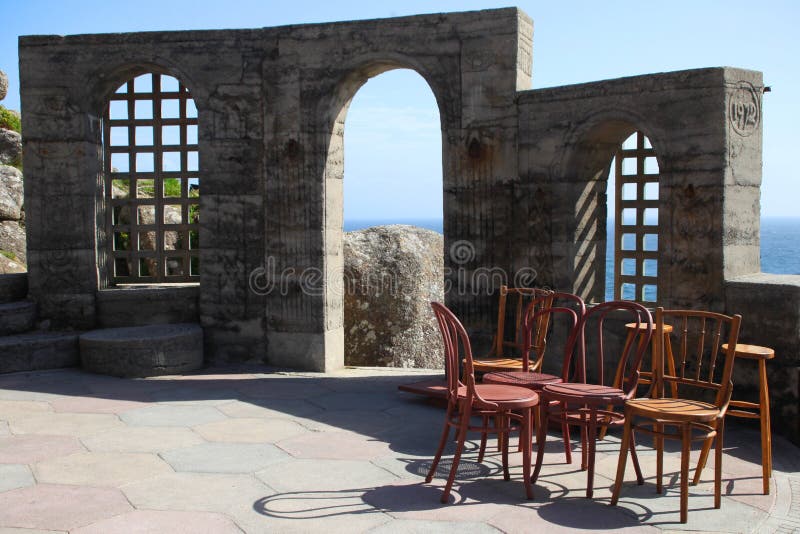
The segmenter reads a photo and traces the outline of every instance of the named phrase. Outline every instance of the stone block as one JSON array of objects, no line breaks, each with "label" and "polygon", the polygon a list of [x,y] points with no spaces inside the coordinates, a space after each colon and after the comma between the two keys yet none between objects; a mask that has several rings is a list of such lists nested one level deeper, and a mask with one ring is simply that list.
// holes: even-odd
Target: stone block
[{"label": "stone block", "polygon": [[39,332],[0,337],[0,373],[39,370],[74,366],[78,364],[78,351],[77,334],[71,333],[62,333]]},{"label": "stone block", "polygon": [[105,329],[91,331],[80,336],[80,350],[82,367],[90,371],[120,377],[135,377],[179,374],[200,368],[203,364],[203,332],[198,324],[178,324],[154,325]]},{"label": "stone block", "polygon": [[0,304],[0,336],[5,336],[19,334],[33,329],[35,324],[36,316],[36,304],[31,301],[20,301]]},{"label": "stone block", "polygon": [[0,275],[0,302],[9,302],[24,299],[28,292],[28,277],[27,273],[12,273]]},{"label": "stone block", "polygon": [[105,289],[97,292],[97,316],[98,326],[102,328],[110,328],[171,323],[193,323],[199,321],[198,300],[199,286],[190,285],[181,287],[157,287],[115,288]]}]

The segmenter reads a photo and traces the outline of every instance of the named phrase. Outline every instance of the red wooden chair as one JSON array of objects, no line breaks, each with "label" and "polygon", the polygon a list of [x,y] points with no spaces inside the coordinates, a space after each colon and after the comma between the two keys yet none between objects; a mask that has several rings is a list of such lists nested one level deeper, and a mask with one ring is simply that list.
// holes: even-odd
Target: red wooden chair
[{"label": "red wooden chair", "polygon": [[[568,341],[564,366],[570,368],[572,358],[578,357],[575,365],[579,377],[583,379],[581,383],[567,382],[545,385],[540,394],[540,412],[537,439],[538,449],[533,481],[537,479],[542,466],[548,420],[555,420],[562,424],[579,426],[581,430],[582,456],[581,469],[588,469],[586,497],[591,498],[593,493],[595,450],[598,427],[609,425],[616,426],[624,423],[623,414],[614,410],[633,396],[637,386],[640,366],[653,330],[652,316],[644,306],[630,301],[612,301],[593,306],[580,318]],[[613,372],[607,374],[605,366],[612,363],[605,358],[609,340],[622,347],[619,360],[627,370],[621,389],[606,385],[613,380]],[[634,322],[646,338],[643,343],[623,343],[622,338],[625,334],[625,323]],[[591,382],[587,382],[586,352],[596,358],[594,371],[597,375]],[[643,483],[633,440],[628,443],[631,451],[638,480]]]},{"label": "red wooden chair", "polygon": [[[466,330],[454,314],[442,304],[432,302],[432,306],[444,341],[448,401],[444,426],[438,448],[425,481],[431,483],[450,433],[450,428],[456,429],[457,441],[453,461],[441,501],[447,503],[457,471],[468,431],[503,434],[502,464],[505,479],[510,480],[508,468],[508,435],[513,429],[512,420],[518,421],[521,440],[524,482],[527,499],[534,497],[530,476],[531,452],[531,425],[533,408],[537,405],[539,398],[535,392],[522,387],[487,384],[476,384],[470,343]],[[477,426],[470,424],[473,416],[481,417],[482,424]],[[459,370],[462,355],[459,349],[463,349],[463,375]],[[490,419],[496,423],[491,427],[488,423]]]},{"label": "red wooden chair", "polygon": [[[556,315],[562,315],[567,328],[567,336],[573,331],[579,319],[585,312],[585,303],[579,296],[568,293],[555,293],[531,301],[526,312],[523,328],[522,370],[486,373],[482,379],[483,383],[521,386],[540,393],[545,385],[570,381],[569,356],[562,360],[561,376],[542,372],[547,336],[548,327],[553,327],[558,323]],[[566,463],[572,463],[570,441],[569,426],[564,422],[562,429],[566,459]],[[538,358],[533,364],[529,361],[531,356]],[[565,338],[564,343],[566,349],[567,342]]]},{"label": "red wooden chair", "polygon": [[[643,432],[653,435],[656,452],[656,492],[662,493],[663,457],[663,439],[676,439],[681,440],[680,519],[683,524],[687,521],[689,459],[692,441],[701,439],[704,443],[693,483],[697,483],[707,458],[711,441],[716,443],[715,453],[714,508],[721,506],[721,479],[724,418],[731,399],[733,364],[741,319],[740,315],[728,316],[711,312],[688,310],[667,310],[656,308],[656,356],[654,364],[654,398],[641,398],[630,400],[625,407],[625,425],[611,504],[616,505],[620,494],[627,457],[625,444],[633,440],[634,432]],[[664,385],[675,385],[682,390],[690,388],[696,392],[705,390],[713,393],[713,402],[705,402],[696,398],[664,398]],[[676,357],[674,370],[665,367],[665,319],[673,325],[673,335],[677,335],[677,343],[671,343]]]}]

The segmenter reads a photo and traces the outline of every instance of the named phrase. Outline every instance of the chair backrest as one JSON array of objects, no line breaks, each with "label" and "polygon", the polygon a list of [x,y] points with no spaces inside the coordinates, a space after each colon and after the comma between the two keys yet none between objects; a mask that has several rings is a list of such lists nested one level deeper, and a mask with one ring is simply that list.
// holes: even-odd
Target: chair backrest
[{"label": "chair backrest", "polygon": [[[512,348],[512,356],[521,355],[524,349],[524,320],[530,305],[525,303],[531,303],[552,294],[552,291],[538,288],[510,288],[502,284],[499,291],[497,328],[488,357],[501,357],[507,354],[506,348]],[[510,311],[513,311],[513,323],[509,329],[514,338],[509,338],[506,331],[508,326],[507,321]],[[546,301],[542,301],[538,306],[549,305]],[[544,324],[544,333],[547,329]]]},{"label": "chair backrest", "polygon": [[[458,405],[458,391],[460,387],[466,386],[467,402],[471,403],[474,399],[478,398],[475,391],[475,379],[471,346],[466,330],[457,317],[443,304],[436,302],[430,302],[442,335],[445,354],[445,367],[447,382],[447,393],[448,403]],[[460,362],[463,362],[463,370],[460,370]]]},{"label": "chair backrest", "polygon": [[[530,302],[526,311],[523,326],[523,371],[541,371],[548,342],[548,338],[555,326],[556,315],[563,315],[567,325],[567,334],[564,340],[564,348],[566,348],[568,338],[571,333],[586,310],[584,301],[578,296],[570,293],[555,292],[535,299]],[[562,368],[562,377],[566,381],[568,372],[567,368]]]},{"label": "chair backrest", "polygon": [[[715,391],[715,404],[721,408],[727,406],[732,390],[732,379],[734,355],[741,321],[741,315],[730,316],[713,312],[693,310],[666,310],[660,307],[656,309],[655,353],[653,367],[656,372],[654,387],[656,396],[663,396],[665,383],[677,383],[678,387],[687,386],[697,389]],[[665,323],[672,326],[669,343],[666,344],[663,332]],[[672,358],[675,365],[674,375],[664,364],[667,358]],[[727,342],[727,350],[721,347]]]},{"label": "chair backrest", "polygon": [[[649,311],[643,305],[630,301],[610,301],[591,306],[580,319],[570,337],[565,356],[565,367],[569,368],[574,362],[576,377],[578,381],[609,386],[613,385],[615,374],[606,368],[611,365],[621,370],[622,381],[620,387],[625,393],[626,397],[632,397],[638,383],[640,366],[654,331],[653,319]],[[626,323],[634,323],[641,334],[638,342],[626,343]],[[591,358],[591,370],[595,376],[587,377],[587,358]]]}]

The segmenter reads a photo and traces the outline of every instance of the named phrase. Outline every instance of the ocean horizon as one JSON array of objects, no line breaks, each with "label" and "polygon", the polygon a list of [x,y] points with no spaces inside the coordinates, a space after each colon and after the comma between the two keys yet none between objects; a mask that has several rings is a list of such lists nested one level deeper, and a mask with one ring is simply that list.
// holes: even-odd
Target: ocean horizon
[{"label": "ocean horizon", "polygon": [[[761,221],[761,271],[765,273],[778,274],[791,274],[800,275],[800,217],[776,216],[762,216]],[[378,225],[399,224],[406,224],[420,227],[443,233],[443,219],[409,218],[407,219],[344,219],[344,231],[348,232],[367,228]],[[609,225],[609,244],[613,239],[613,225]],[[607,278],[613,276],[612,269],[607,269]]]}]

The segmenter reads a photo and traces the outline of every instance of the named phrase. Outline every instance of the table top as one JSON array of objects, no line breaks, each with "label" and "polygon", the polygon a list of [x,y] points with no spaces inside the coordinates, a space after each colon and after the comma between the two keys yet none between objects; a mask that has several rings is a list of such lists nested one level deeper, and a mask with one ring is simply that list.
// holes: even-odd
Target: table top
[{"label": "table top", "polygon": [[[664,333],[667,334],[672,332],[673,328],[670,324],[664,324]],[[631,330],[636,328],[637,322],[626,323],[625,327]],[[639,323],[639,331],[646,331],[647,327],[647,323]],[[653,323],[653,332],[655,332],[656,327]]]}]

